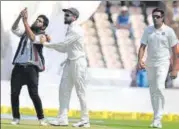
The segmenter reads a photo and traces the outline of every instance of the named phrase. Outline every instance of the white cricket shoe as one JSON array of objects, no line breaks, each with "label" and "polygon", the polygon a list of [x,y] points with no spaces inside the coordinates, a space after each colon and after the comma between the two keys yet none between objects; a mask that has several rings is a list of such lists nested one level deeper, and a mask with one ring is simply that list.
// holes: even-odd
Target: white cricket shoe
[{"label": "white cricket shoe", "polygon": [[74,127],[82,127],[89,128],[90,127],[90,123],[86,121],[80,121],[72,125]]},{"label": "white cricket shoe", "polygon": [[57,119],[49,122],[51,125],[56,126],[68,126],[68,124],[69,124],[67,119],[65,119],[57,118]]},{"label": "white cricket shoe", "polygon": [[47,122],[44,118],[39,120],[39,124],[42,126],[47,126],[49,124]]},{"label": "white cricket shoe", "polygon": [[18,125],[20,123],[20,119],[16,118],[14,118],[11,122],[12,125]]},{"label": "white cricket shoe", "polygon": [[154,120],[150,126],[152,128],[162,128],[162,125],[160,121],[156,120]]}]

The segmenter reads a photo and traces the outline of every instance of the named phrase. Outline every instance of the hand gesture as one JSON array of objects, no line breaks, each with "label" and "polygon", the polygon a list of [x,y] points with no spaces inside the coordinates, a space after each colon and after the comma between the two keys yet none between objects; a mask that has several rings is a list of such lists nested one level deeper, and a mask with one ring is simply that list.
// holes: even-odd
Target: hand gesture
[{"label": "hand gesture", "polygon": [[25,12],[27,9],[28,8],[24,8],[20,13],[19,15],[22,17],[23,17]]},{"label": "hand gesture", "polygon": [[51,41],[51,37],[48,35],[46,35],[46,38],[49,43]]},{"label": "hand gesture", "polygon": [[141,60],[139,60],[137,67],[138,71],[140,69],[145,69],[145,63]]},{"label": "hand gesture", "polygon": [[173,79],[177,78],[177,70],[172,70],[170,74],[171,79]]},{"label": "hand gesture", "polygon": [[27,8],[25,8],[23,12],[23,20],[27,20],[28,16]]},{"label": "hand gesture", "polygon": [[46,42],[50,42],[51,39],[49,35],[42,35],[40,38],[40,43],[42,44]]}]

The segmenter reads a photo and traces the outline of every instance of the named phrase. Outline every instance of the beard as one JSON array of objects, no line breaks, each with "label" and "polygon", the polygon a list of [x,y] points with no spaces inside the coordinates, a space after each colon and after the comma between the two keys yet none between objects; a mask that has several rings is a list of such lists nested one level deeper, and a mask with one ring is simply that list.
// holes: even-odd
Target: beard
[{"label": "beard", "polygon": [[64,20],[64,24],[71,24],[72,23],[72,19],[70,18],[65,18]]},{"label": "beard", "polygon": [[32,31],[35,32],[39,32],[41,29],[41,27],[39,27],[34,24],[31,26]]},{"label": "beard", "polygon": [[64,20],[64,24],[70,24],[71,22],[72,21],[66,20]]},{"label": "beard", "polygon": [[64,21],[64,24],[69,24],[69,22],[68,21]]}]

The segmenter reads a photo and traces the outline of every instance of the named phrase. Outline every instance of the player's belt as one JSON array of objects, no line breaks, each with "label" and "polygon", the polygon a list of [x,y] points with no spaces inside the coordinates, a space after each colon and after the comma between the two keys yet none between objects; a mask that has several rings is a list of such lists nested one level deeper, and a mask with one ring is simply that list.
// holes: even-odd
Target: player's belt
[{"label": "player's belt", "polygon": [[68,62],[69,61],[73,61],[83,57],[85,57],[85,55],[81,55],[81,56],[74,58],[70,59],[68,58],[61,63],[60,66],[62,66]]}]

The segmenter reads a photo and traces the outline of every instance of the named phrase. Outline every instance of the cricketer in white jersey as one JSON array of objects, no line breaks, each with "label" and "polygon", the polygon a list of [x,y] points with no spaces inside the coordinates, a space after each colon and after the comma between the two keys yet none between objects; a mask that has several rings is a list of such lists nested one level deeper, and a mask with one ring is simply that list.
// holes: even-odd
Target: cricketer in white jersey
[{"label": "cricketer in white jersey", "polygon": [[67,58],[63,63],[64,66],[63,73],[60,85],[59,99],[60,103],[60,109],[58,117],[56,120],[51,122],[51,125],[57,125],[61,126],[68,125],[68,114],[70,98],[73,86],[75,86],[77,95],[79,99],[81,108],[81,121],[73,125],[75,127],[90,127],[89,119],[89,115],[86,102],[86,84],[85,86],[86,76],[87,64],[85,56],[84,47],[84,32],[82,28],[79,25],[75,24],[75,22],[79,15],[79,11],[74,8],[70,8],[68,9],[62,9],[65,13],[65,24],[69,24],[69,26],[66,35],[65,41],[60,43],[50,43],[44,44],[45,47],[57,50],[58,52],[67,53],[68,57]]},{"label": "cricketer in white jersey", "polygon": [[[177,51],[176,53],[177,47],[177,43],[179,43],[175,33],[173,29],[168,26],[164,24],[164,11],[160,9],[157,8],[153,10],[152,14],[154,25],[152,26],[147,27],[144,31],[141,41],[141,45],[139,51],[138,67],[139,69],[144,68],[146,67],[148,76],[148,79],[150,91],[151,101],[154,113],[154,119],[151,125],[151,127],[163,128],[162,127],[161,119],[162,119],[165,102],[165,98],[162,92],[165,87],[165,82],[168,72],[170,64],[170,58],[172,54],[174,58],[174,61],[171,74],[172,79],[177,77],[176,61],[177,57]],[[147,57],[146,64],[144,64],[143,60],[144,52],[147,45]]]}]

